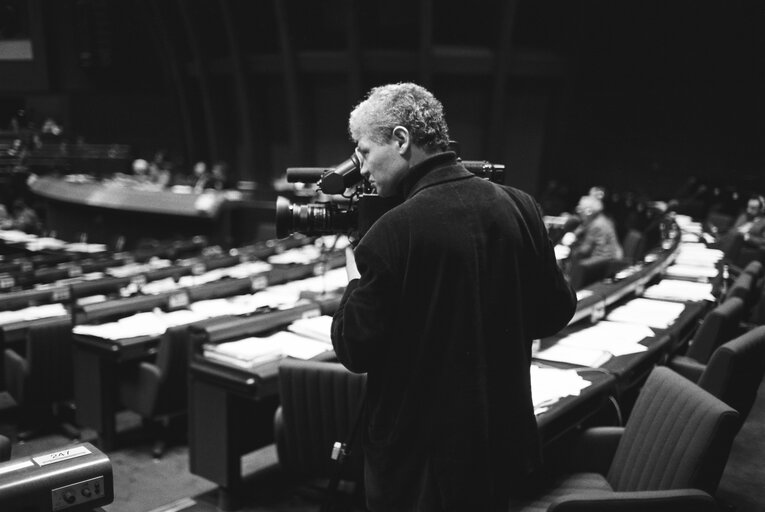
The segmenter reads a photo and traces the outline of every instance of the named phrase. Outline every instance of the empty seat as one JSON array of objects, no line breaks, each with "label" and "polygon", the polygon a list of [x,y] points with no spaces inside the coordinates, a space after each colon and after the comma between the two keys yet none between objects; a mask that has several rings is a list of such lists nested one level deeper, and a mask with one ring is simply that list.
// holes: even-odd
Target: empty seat
[{"label": "empty seat", "polygon": [[682,375],[686,375],[686,368],[691,368],[692,373],[688,373],[688,378],[695,381],[698,377],[697,368],[699,364],[706,365],[714,351],[722,344],[736,337],[740,331],[740,324],[743,315],[744,303],[739,297],[732,297],[716,307],[705,316],[700,326],[694,335],[685,354],[673,357],[669,362],[669,366]]},{"label": "empty seat", "polygon": [[543,493],[525,501],[517,500],[509,510],[535,511],[540,510],[652,510],[717,510],[713,497],[728,457],[734,436],[740,425],[740,416],[735,410],[696,385],[664,367],[658,367],[653,370],[639,396],[633,411],[625,427],[595,427],[584,431],[571,457],[571,472],[560,478]]}]

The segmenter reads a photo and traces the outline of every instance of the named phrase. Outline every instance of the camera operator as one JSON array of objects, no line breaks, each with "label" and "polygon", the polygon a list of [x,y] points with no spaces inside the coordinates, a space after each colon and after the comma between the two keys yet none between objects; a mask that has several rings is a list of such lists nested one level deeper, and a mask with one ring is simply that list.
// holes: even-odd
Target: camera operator
[{"label": "camera operator", "polygon": [[532,340],[553,334],[566,325],[575,310],[576,298],[559,269],[536,201],[521,191],[480,179],[465,169],[447,148],[449,137],[441,103],[427,90],[410,82],[377,87],[350,113],[349,128],[364,173],[382,196],[400,195],[404,201],[380,217],[347,255],[348,285],[332,325],[332,340],[340,361],[353,372],[368,372],[363,438],[367,505],[371,511],[507,510],[511,496],[522,488],[521,480],[540,463],[540,447],[531,394],[529,373]]}]

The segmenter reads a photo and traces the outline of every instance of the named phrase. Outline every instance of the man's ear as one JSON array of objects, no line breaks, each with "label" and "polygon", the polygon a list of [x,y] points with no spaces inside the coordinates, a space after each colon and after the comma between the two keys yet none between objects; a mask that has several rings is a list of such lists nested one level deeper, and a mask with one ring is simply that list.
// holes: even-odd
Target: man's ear
[{"label": "man's ear", "polygon": [[398,143],[399,147],[399,152],[402,154],[408,151],[411,142],[410,139],[410,135],[408,129],[404,127],[399,125],[394,128],[392,134],[394,140]]}]

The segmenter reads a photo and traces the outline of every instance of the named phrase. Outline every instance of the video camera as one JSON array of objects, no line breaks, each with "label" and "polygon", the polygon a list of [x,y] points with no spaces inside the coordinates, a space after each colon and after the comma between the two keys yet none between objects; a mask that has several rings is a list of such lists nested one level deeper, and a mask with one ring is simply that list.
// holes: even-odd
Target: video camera
[{"label": "video camera", "polygon": [[[309,236],[318,236],[334,234],[346,234],[354,238],[360,238],[382,214],[401,202],[402,198],[396,197],[384,198],[377,195],[373,185],[361,174],[361,165],[358,157],[355,153],[349,158],[333,168],[296,167],[288,168],[286,172],[288,183],[315,184],[320,192],[310,204],[293,204],[286,197],[278,196],[276,206],[276,234],[279,239],[295,233],[299,233]],[[497,183],[503,183],[505,166],[484,161],[460,161],[468,170],[479,177]]]}]

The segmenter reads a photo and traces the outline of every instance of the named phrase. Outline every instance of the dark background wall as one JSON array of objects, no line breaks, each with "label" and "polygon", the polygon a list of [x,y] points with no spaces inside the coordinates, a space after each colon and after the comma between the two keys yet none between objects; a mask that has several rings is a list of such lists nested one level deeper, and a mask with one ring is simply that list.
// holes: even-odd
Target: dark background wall
[{"label": "dark background wall", "polygon": [[636,190],[658,198],[670,196],[688,177],[763,191],[764,135],[765,4],[757,1],[675,1],[539,0],[456,2],[393,0],[384,3],[347,0],[312,2],[269,0],[118,0],[0,0],[0,6],[29,9],[28,35],[37,50],[32,62],[0,61],[0,123],[4,123],[20,105],[38,117],[53,116],[63,124],[67,135],[91,142],[131,144],[135,156],[147,157],[164,147],[183,170],[198,160],[226,160],[237,179],[254,181],[266,188],[289,165],[331,165],[345,159],[353,148],[346,134],[347,113],[369,88],[384,82],[410,80],[427,85],[445,104],[453,138],[458,139],[465,159],[487,159],[509,165],[508,182],[538,195],[551,179],[566,184],[574,197],[596,182],[615,190]]}]

